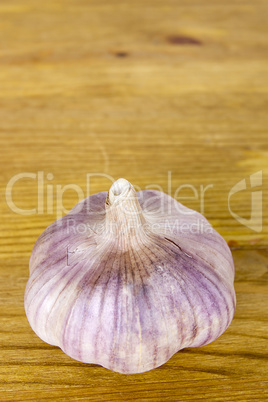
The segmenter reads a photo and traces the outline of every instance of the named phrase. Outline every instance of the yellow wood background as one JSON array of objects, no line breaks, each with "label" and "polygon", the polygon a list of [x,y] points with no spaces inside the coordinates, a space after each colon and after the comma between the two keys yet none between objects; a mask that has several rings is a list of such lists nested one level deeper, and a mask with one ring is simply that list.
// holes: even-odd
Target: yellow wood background
[{"label": "yellow wood background", "polygon": [[[0,255],[1,277],[0,300],[0,399],[4,401],[80,400],[105,401],[197,401],[201,400],[226,401],[267,401],[268,369],[267,341],[268,337],[268,249],[267,177],[268,169],[268,39],[268,1],[230,0],[138,0],[134,2],[114,0],[1,0],[0,7],[0,194],[1,232]],[[112,179],[124,177],[142,189],[151,186],[173,194],[181,185],[188,184],[196,189],[182,188],[178,200],[203,213],[228,242],[232,250],[236,268],[237,309],[234,320],[225,334],[208,346],[180,351],[165,365],[147,373],[127,376],[114,373],[96,365],[87,365],[74,361],[57,348],[45,344],[32,331],[25,316],[23,304],[24,289],[28,278],[28,263],[32,248],[39,234],[57,218],[56,191],[61,192],[66,185],[76,184],[86,197],[87,174],[91,174],[90,194],[108,189]],[[44,212],[28,215],[16,213],[6,197],[6,186],[13,176],[25,172],[31,173],[44,172]],[[250,175],[262,170],[263,184],[258,190],[263,191],[262,230],[257,232],[237,221],[228,210],[228,193],[234,185],[245,177],[248,189],[232,196],[231,210],[244,218],[250,219],[251,204]],[[13,186],[12,195],[15,206],[24,210],[37,207],[37,180],[22,178]],[[68,187],[62,196],[65,209],[73,207],[79,198],[76,192]],[[202,203],[201,186],[209,186]]]}]

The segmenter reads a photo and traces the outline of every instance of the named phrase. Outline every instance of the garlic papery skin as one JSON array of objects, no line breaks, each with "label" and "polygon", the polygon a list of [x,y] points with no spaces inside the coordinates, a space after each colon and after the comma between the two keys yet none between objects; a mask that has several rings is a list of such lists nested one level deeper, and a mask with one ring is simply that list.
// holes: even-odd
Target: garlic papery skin
[{"label": "garlic papery skin", "polygon": [[216,232],[202,215],[187,208],[168,195],[158,191],[146,190],[136,193],[134,188],[126,179],[118,179],[108,191],[93,195],[80,202],[65,216],[48,227],[37,240],[30,259],[30,275],[25,292],[25,310],[31,327],[41,339],[50,344],[58,346],[68,355],[81,362],[97,364],[119,373],[130,374],[145,372],[164,364],[180,349],[205,345],[213,341],[223,333],[230,324],[234,314],[236,302],[234,287],[234,265],[230,250],[224,239]]}]

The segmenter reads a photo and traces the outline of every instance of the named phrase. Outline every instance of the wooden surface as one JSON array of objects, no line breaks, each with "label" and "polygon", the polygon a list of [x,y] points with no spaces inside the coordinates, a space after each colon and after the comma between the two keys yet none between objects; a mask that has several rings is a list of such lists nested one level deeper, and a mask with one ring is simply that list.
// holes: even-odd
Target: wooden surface
[{"label": "wooden surface", "polygon": [[[267,297],[268,235],[267,189],[268,155],[267,2],[263,0],[252,1],[154,0],[129,2],[100,0],[49,0],[41,3],[31,0],[2,0],[0,4],[0,146],[1,168],[0,188],[1,230],[0,256],[1,266],[0,310],[1,355],[0,378],[1,401],[47,400],[146,401],[197,401],[201,399],[215,401],[259,401],[268,399],[268,357],[267,353],[268,321]],[[150,185],[172,194],[182,184],[194,185],[199,199],[191,199],[193,191],[184,187],[180,194],[184,204],[203,213],[231,245],[236,268],[237,309],[234,320],[225,334],[208,346],[180,351],[162,367],[144,374],[125,376],[111,372],[99,366],[82,364],[71,359],[59,349],[45,344],[32,331],[25,316],[23,304],[24,289],[28,278],[28,263],[32,248],[39,234],[57,218],[55,187],[76,184],[86,196],[86,174],[108,174],[114,179],[124,177],[142,189]],[[44,171],[45,197],[50,183],[55,197],[48,196],[50,204],[44,201],[44,213],[25,215],[15,213],[5,201],[6,185],[14,175],[24,172],[36,173]],[[263,175],[263,203],[262,230],[257,232],[237,221],[228,210],[228,194],[235,184],[245,178],[249,188],[249,175],[261,170]],[[21,179],[15,185],[12,194],[14,203],[21,209],[35,208],[37,203],[37,185],[34,179]],[[232,210],[245,218],[250,218],[251,192],[246,190],[232,197]],[[107,178],[94,176],[91,181],[90,193],[109,189],[111,183]],[[65,209],[69,209],[77,203],[78,195],[70,188],[63,196]],[[204,206],[200,202],[200,185],[214,185],[206,191]]]}]

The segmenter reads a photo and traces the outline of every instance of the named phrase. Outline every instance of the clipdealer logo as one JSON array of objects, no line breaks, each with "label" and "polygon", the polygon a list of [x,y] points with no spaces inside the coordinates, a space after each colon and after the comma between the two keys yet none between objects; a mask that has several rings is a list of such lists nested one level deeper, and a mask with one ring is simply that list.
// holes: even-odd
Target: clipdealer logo
[{"label": "clipdealer logo", "polygon": [[[95,178],[108,180],[112,184],[116,179],[107,174],[101,173],[90,173],[86,175],[86,194],[80,186],[74,183],[63,186],[59,184],[55,185],[50,182],[55,178],[51,172],[45,175],[43,171],[38,171],[37,173],[29,172],[23,172],[11,177],[6,187],[5,193],[6,203],[9,209],[15,213],[21,215],[50,214],[54,213],[56,208],[57,220],[70,211],[63,206],[63,201],[64,193],[68,190],[74,191],[78,197],[78,202],[93,194],[91,191],[91,180]],[[231,207],[231,201],[234,195],[248,189],[246,177],[234,185],[229,191],[227,199],[228,211],[233,218],[242,225],[256,232],[262,232],[262,169],[250,175],[249,178],[251,193],[251,201],[250,218],[247,219],[234,212]],[[183,203],[185,199],[193,199],[199,201],[200,208],[199,212],[204,215],[205,203],[205,196],[209,189],[213,188],[214,184],[195,186],[188,184],[183,184],[176,188],[174,192],[171,191],[172,185],[172,175],[170,170],[167,175],[167,194],[179,201]],[[17,183],[24,179],[29,179],[34,181],[37,186],[37,203],[36,208],[28,209],[19,208],[16,204],[13,198],[13,191]],[[166,192],[159,184],[149,184],[143,189],[148,190],[157,190],[162,192]],[[184,197],[179,194],[185,189],[190,190],[194,194],[190,197]],[[138,186],[134,186],[136,191],[142,190]],[[45,179],[49,182],[45,184]]]},{"label": "clipdealer logo", "polygon": [[246,177],[234,185],[229,192],[228,199],[228,208],[231,215],[240,223],[256,232],[262,232],[262,190],[258,189],[262,186],[262,170],[259,171],[254,173],[249,176],[251,192],[251,215],[249,219],[244,218],[240,216],[236,213],[231,210],[230,202],[233,195],[238,193],[247,189]]}]

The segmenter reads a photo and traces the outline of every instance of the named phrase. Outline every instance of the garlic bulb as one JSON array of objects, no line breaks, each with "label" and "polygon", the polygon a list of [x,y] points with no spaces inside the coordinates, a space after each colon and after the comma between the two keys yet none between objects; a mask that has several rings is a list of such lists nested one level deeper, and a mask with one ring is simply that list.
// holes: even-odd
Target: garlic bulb
[{"label": "garlic bulb", "polygon": [[65,216],[48,227],[37,240],[30,259],[30,276],[25,293],[25,309],[30,325],[40,338],[51,345],[57,345],[68,355],[81,362],[99,364],[114,371],[127,374],[144,372],[165,364],[179,349],[205,345],[213,341],[223,333],[232,321],[236,302],[234,287],[234,267],[231,253],[225,241],[210,225],[202,215],[187,208],[169,196],[159,191],[146,190],[136,193],[132,185],[125,179],[118,179],[108,191],[93,195],[80,202]]}]

